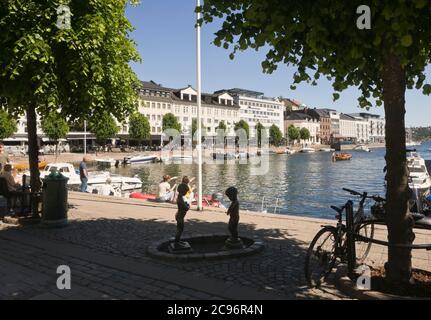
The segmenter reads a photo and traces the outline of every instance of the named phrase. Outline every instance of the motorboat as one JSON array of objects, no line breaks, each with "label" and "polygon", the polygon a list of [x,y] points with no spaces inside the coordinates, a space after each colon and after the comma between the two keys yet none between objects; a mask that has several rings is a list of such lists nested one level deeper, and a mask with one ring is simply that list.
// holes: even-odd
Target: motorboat
[{"label": "motorboat", "polygon": [[[113,187],[117,188],[121,191],[133,190],[142,188],[142,181],[137,177],[126,177],[119,175],[112,175],[106,171],[100,172],[89,172],[88,175],[88,183],[87,183],[89,187],[95,187],[105,185],[108,178],[109,178]],[[49,163],[41,173],[41,179],[48,175],[52,172],[59,172],[63,175],[68,178],[67,186],[79,186],[81,183],[79,172],[77,172],[72,164],[66,163]]]},{"label": "motorboat", "polygon": [[161,160],[162,162],[167,163],[192,163],[193,161],[193,157],[190,155],[182,155],[178,154],[180,155],[174,155],[167,157],[162,157]]},{"label": "motorboat", "polygon": [[352,156],[351,154],[347,153],[337,153],[333,155],[333,161],[338,161],[351,160]]},{"label": "motorboat", "polygon": [[288,148],[286,148],[285,153],[288,154],[292,154],[296,153],[296,151],[292,149]]},{"label": "motorboat", "polygon": [[408,141],[410,142],[406,142],[406,146],[408,147],[412,146],[416,146],[420,144],[420,143],[413,141]]},{"label": "motorboat", "polygon": [[95,159],[97,165],[102,166],[108,167],[115,166],[118,161],[119,164],[119,160],[116,160],[111,158],[109,159]]},{"label": "motorboat", "polygon": [[[29,164],[28,162],[22,162],[20,163],[12,163],[13,168],[19,171],[23,171],[28,170],[30,169]],[[47,162],[43,160],[42,161],[38,161],[38,166],[39,170],[41,170],[45,168],[47,164]]]},{"label": "motorboat", "polygon": [[371,151],[366,145],[360,144],[362,145],[358,145],[352,150],[356,151],[367,152],[371,152]]},{"label": "motorboat", "polygon": [[332,148],[321,148],[320,151],[323,152],[333,152],[336,150]]},{"label": "motorboat", "polygon": [[[222,203],[222,197],[223,196],[218,193],[216,193],[211,195],[205,196],[202,197],[202,206],[207,207],[225,208],[225,207]],[[158,198],[156,194],[147,193],[139,192],[132,192],[129,196],[130,198],[135,199],[139,199],[139,200],[155,202],[166,203],[166,201],[162,201],[158,200]],[[193,200],[191,204],[193,205],[197,205],[197,195]]]},{"label": "motorboat", "polygon": [[301,149],[300,152],[305,153],[314,153],[315,151],[315,149],[310,147],[305,147]]},{"label": "motorboat", "polygon": [[413,152],[409,152],[407,159],[407,164],[409,172],[409,187],[416,192],[419,192],[420,194],[425,193],[429,191],[431,187],[431,179],[424,160],[417,152],[411,151]]},{"label": "motorboat", "polygon": [[154,155],[136,155],[138,156],[129,157],[125,157],[124,159],[124,163],[129,164],[143,164],[152,162],[156,161],[158,157]]}]

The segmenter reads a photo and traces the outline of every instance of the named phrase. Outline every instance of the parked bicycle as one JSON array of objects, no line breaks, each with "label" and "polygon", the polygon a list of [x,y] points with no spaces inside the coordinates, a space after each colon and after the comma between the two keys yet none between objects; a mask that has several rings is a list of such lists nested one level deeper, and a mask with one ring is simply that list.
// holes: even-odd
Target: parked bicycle
[{"label": "parked bicycle", "polygon": [[[337,226],[326,225],[315,235],[307,251],[305,262],[305,276],[309,286],[320,286],[327,278],[337,263],[350,261],[362,264],[368,255],[371,248],[372,242],[361,242],[354,253],[349,252],[347,237],[347,229],[346,225],[343,221],[343,212],[346,213],[346,210],[353,210],[353,203],[349,200],[343,207],[330,206],[336,212]],[[371,210],[376,213],[383,208],[385,199],[378,196],[370,195],[366,192],[361,193],[347,188],[342,188],[351,194],[360,198],[358,209],[353,215],[353,227],[354,233],[361,235],[366,238],[373,238],[374,232],[374,224],[363,223],[367,218],[364,208],[365,200],[370,199],[374,201]]]}]

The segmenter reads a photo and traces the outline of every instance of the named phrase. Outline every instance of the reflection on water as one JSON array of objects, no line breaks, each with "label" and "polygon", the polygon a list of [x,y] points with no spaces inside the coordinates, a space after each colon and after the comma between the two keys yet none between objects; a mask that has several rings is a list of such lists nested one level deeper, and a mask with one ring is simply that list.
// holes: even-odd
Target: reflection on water
[{"label": "reflection on water", "polygon": [[[383,169],[385,165],[384,157],[385,149],[375,149],[370,153],[352,151],[353,157],[351,161],[331,162],[331,153],[318,152],[310,154],[274,155],[269,155],[270,167],[268,174],[257,176],[250,175],[251,164],[240,164],[233,162],[221,164],[203,164],[203,195],[217,192],[223,192],[228,186],[236,186],[240,191],[240,201],[242,209],[257,210],[266,209],[268,213],[274,212],[276,202],[278,201],[277,213],[318,217],[333,217],[329,205],[340,205],[350,198],[348,194],[340,189],[344,187],[376,194],[384,195],[384,178]],[[116,173],[132,176],[136,174],[143,180],[143,192],[156,193],[158,184],[165,173],[174,176],[197,176],[197,164],[162,164],[158,163],[112,169]],[[426,144],[418,149],[425,158],[429,157],[429,151],[430,145]]]}]

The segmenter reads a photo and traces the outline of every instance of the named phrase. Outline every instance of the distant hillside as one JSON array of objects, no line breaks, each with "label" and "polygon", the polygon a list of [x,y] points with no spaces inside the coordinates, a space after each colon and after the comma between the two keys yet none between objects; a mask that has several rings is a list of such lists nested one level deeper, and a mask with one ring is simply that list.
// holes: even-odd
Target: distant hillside
[{"label": "distant hillside", "polygon": [[415,128],[411,128],[412,136],[412,140],[415,141],[424,141],[431,140],[431,127],[413,127]]}]

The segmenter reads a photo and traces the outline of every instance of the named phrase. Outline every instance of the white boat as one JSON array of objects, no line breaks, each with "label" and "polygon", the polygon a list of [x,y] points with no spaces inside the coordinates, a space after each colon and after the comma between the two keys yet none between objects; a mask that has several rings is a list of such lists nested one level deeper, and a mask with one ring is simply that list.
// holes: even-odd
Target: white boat
[{"label": "white boat", "polygon": [[[88,172],[88,187],[94,187],[101,186],[105,184],[107,179],[110,178],[112,186],[119,189],[120,191],[124,191],[138,189],[142,188],[142,181],[137,177],[126,177],[118,175],[112,175],[108,172]],[[79,173],[75,169],[73,165],[68,163],[49,163],[41,173],[41,178],[43,178],[51,173],[51,172],[56,171],[62,173],[65,177],[69,178],[67,185],[72,186],[77,186],[81,184]]]},{"label": "white boat", "polygon": [[332,148],[321,148],[320,151],[323,152],[333,152],[336,150]]},{"label": "white boat", "polygon": [[130,157],[125,157],[124,160],[126,164],[142,164],[149,163],[154,161],[159,157],[152,155],[148,156],[144,155],[140,155],[136,156]]},{"label": "white boat", "polygon": [[366,152],[371,152],[371,151],[366,145],[360,144],[362,145],[358,145],[352,150]]},{"label": "white boat", "polygon": [[409,172],[409,187],[414,191],[420,194],[425,193],[429,191],[431,187],[431,179],[425,164],[425,160],[416,152],[410,152],[407,158],[407,164]]},{"label": "white boat", "polygon": [[410,142],[406,142],[406,146],[408,147],[412,146],[416,146],[420,144],[420,143],[413,141],[408,141]]},{"label": "white boat", "polygon": [[192,163],[193,161],[193,157],[190,155],[172,155],[174,156],[166,157],[162,157],[162,162],[167,163],[173,162],[174,163]]},{"label": "white boat", "polygon": [[97,165],[111,167],[111,166],[115,166],[115,165],[118,160],[116,160],[111,158],[109,159],[95,159],[95,160],[97,164]]},{"label": "white boat", "polygon": [[315,151],[315,149],[313,148],[307,147],[305,147],[301,149],[300,152],[305,153],[314,153]]},{"label": "white boat", "polygon": [[296,153],[296,151],[292,149],[286,148],[285,153],[288,154],[292,154]]}]

